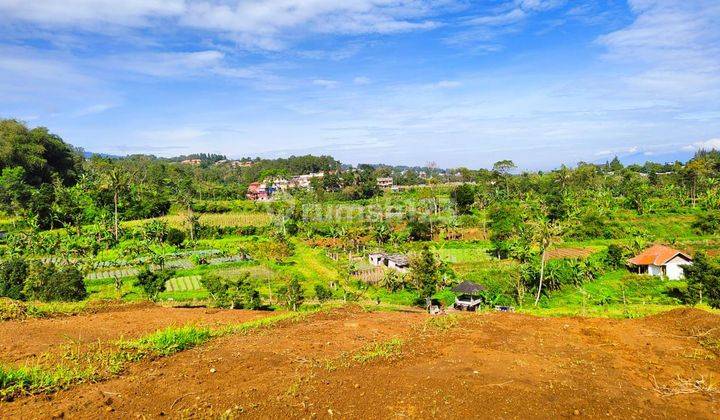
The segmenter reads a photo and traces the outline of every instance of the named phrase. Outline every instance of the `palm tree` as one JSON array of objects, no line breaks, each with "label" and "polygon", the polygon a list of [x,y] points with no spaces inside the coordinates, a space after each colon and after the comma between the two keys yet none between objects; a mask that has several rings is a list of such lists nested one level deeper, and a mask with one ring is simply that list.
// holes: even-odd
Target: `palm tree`
[{"label": "palm tree", "polygon": [[539,284],[537,295],[534,305],[537,306],[540,298],[544,280],[546,261],[547,251],[558,239],[561,233],[562,229],[559,223],[551,221],[545,217],[540,217],[532,224],[533,241],[538,244],[541,252],[541,262]]},{"label": "palm tree", "polygon": [[116,167],[106,173],[103,182],[103,186],[104,188],[113,192],[114,214],[114,236],[116,243],[119,239],[119,214],[118,210],[120,193],[127,187],[128,179],[127,173],[120,168]]}]

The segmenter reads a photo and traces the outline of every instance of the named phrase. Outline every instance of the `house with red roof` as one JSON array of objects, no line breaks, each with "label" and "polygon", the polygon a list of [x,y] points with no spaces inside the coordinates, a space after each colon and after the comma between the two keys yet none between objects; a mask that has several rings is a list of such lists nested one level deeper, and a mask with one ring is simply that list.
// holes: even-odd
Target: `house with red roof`
[{"label": "house with red roof", "polygon": [[687,253],[662,245],[654,245],[636,256],[628,260],[628,264],[637,268],[637,272],[641,274],[646,273],[653,276],[658,276],[666,278],[670,280],[678,280],[684,278],[684,273],[683,266],[692,265],[692,259]]}]

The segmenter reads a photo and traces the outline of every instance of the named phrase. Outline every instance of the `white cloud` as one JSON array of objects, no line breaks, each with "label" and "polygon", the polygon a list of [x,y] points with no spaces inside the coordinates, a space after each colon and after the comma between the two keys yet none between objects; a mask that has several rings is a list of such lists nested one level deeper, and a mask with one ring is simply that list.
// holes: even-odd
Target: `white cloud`
[{"label": "white cloud", "polygon": [[467,21],[466,23],[472,25],[481,25],[498,26],[511,24],[523,20],[527,15],[522,9],[517,8],[507,12],[495,15],[478,16]]},{"label": "white cloud", "polygon": [[178,16],[186,11],[185,0],[61,0],[0,0],[0,14],[7,19],[23,20],[44,25],[90,26],[95,28],[99,25],[106,24],[129,26],[137,26],[146,25],[151,18]]},{"label": "white cloud", "polygon": [[362,76],[358,76],[353,79],[353,83],[357,85],[366,85],[371,83],[371,81],[368,77]]},{"label": "white cloud", "polygon": [[434,28],[439,24],[429,19],[435,11],[445,5],[451,5],[457,0],[309,0],[77,0],[0,0],[0,15],[9,21],[22,21],[50,27],[79,28],[100,31],[108,31],[108,25],[134,28],[145,27],[158,20],[165,21],[170,24],[201,29],[224,35],[237,42],[251,47],[269,50],[281,50],[301,33],[365,34],[374,33],[385,34]]},{"label": "white cloud", "polygon": [[180,76],[192,75],[221,65],[224,55],[222,52],[211,50],[206,51],[190,52],[154,53],[144,53],[111,57],[106,61],[111,66],[133,72],[157,77]]},{"label": "white cloud", "polygon": [[458,81],[442,80],[430,86],[432,87],[442,89],[449,89],[456,88],[462,86],[462,83]]},{"label": "white cloud", "polygon": [[76,117],[80,117],[101,113],[107,110],[115,107],[115,105],[109,104],[95,104],[97,105],[92,105],[81,109],[76,112],[72,115]]},{"label": "white cloud", "polygon": [[686,146],[682,149],[688,151],[705,150],[720,150],[720,138],[714,138],[708,140],[696,142],[690,145]]},{"label": "white cloud", "polygon": [[330,89],[330,88],[334,88],[338,86],[339,82],[334,80],[318,79],[312,81],[313,84],[319,86]]},{"label": "white cloud", "polygon": [[597,41],[608,49],[608,59],[636,65],[636,72],[625,80],[630,87],[665,97],[675,97],[690,98],[697,96],[717,95],[720,91],[720,7],[720,2],[713,0],[631,0],[630,5],[636,16],[634,22],[627,27],[600,37]]}]

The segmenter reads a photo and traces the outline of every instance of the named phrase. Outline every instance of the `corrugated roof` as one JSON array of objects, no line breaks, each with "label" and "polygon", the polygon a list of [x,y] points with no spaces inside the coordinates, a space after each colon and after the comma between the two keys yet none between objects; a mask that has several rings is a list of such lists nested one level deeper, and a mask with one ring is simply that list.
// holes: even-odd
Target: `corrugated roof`
[{"label": "corrugated roof", "polygon": [[663,265],[678,255],[680,255],[689,260],[693,259],[687,254],[681,251],[662,245],[653,245],[653,246],[645,250],[633,258],[629,259],[628,262],[635,265]]},{"label": "corrugated roof", "polygon": [[453,292],[467,294],[476,294],[486,289],[481,285],[468,281],[464,281],[456,286],[452,289]]}]

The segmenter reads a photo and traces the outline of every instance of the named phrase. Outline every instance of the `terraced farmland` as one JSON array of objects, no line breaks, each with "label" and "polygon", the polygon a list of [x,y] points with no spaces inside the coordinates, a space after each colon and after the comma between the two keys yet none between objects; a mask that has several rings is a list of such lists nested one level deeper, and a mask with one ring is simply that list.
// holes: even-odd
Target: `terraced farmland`
[{"label": "terraced farmland", "polygon": [[201,276],[197,275],[193,276],[178,277],[170,279],[166,283],[166,291],[171,292],[198,291],[202,289],[201,281]]}]

